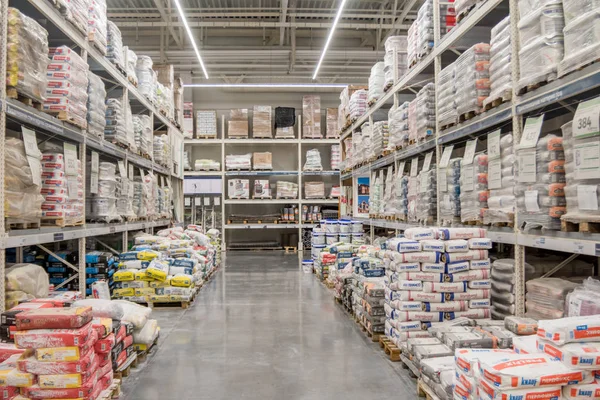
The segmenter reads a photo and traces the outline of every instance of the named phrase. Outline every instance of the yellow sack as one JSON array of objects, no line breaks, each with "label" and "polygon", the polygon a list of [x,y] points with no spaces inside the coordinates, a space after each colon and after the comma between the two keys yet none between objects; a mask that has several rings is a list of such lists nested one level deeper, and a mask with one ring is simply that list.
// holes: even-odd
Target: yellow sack
[{"label": "yellow sack", "polygon": [[180,287],[190,287],[192,284],[192,276],[184,274],[178,274],[171,278],[171,286]]},{"label": "yellow sack", "polygon": [[158,260],[153,260],[147,269],[146,268],[146,273],[151,277],[157,280],[161,281],[165,281],[167,278],[169,270],[169,265],[167,262]]},{"label": "yellow sack", "polygon": [[113,281],[117,282],[124,281],[131,281],[135,280],[135,275],[136,271],[134,270],[119,270],[113,274]]},{"label": "yellow sack", "polygon": [[135,294],[135,296],[147,296],[154,295],[155,293],[155,289],[153,288],[136,288],[135,290],[134,288]]},{"label": "yellow sack", "polygon": [[134,296],[135,292],[135,289],[131,288],[120,288],[118,289],[114,289],[112,295],[112,297],[119,297]]},{"label": "yellow sack", "polygon": [[148,274],[147,274],[146,270],[139,270],[135,271],[135,280],[138,281],[149,281],[149,282],[154,280],[155,279]]}]

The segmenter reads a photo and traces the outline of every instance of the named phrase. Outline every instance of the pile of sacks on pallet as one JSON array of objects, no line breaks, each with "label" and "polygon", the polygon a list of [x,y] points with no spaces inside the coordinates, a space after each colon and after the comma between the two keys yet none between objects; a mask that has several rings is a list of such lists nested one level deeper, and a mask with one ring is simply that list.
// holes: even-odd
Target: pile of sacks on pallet
[{"label": "pile of sacks on pallet", "polygon": [[209,230],[205,235],[200,226],[190,225],[187,230],[177,227],[160,231],[155,235],[142,234],[135,237],[135,244],[131,250],[123,253],[119,257],[119,270],[113,274],[110,294],[103,290],[104,295],[100,298],[117,298],[139,303],[153,303],[188,302],[192,300],[197,291],[218,265],[219,259],[219,231],[214,229]]},{"label": "pile of sacks on pallet", "polygon": [[4,399],[23,398],[37,399],[66,398],[97,399],[108,397],[113,388],[113,372],[127,369],[137,358],[136,349],[145,349],[157,340],[159,329],[155,320],[149,320],[150,309],[129,302],[91,299],[82,301],[78,292],[55,292],[46,298],[34,299],[30,302],[21,304],[1,314],[2,324],[9,327],[12,334],[10,338],[2,338],[7,342],[0,344],[0,384]]},{"label": "pile of sacks on pallet", "polygon": [[491,240],[485,237],[486,231],[478,228],[410,228],[405,231],[405,237],[394,238],[387,240],[384,253],[385,277],[385,292],[386,334],[398,347],[409,338],[424,336],[422,327],[432,323],[437,323],[461,317],[476,319],[490,318],[490,266],[488,251],[492,246]]}]

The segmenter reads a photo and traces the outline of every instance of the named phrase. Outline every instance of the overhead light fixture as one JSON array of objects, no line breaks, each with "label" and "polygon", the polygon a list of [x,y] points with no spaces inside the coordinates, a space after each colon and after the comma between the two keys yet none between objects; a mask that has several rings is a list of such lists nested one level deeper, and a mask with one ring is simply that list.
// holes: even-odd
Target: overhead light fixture
[{"label": "overhead light fixture", "polygon": [[197,84],[184,84],[183,87],[200,88],[344,88],[348,85],[344,84],[304,84],[300,83],[296,84],[276,83],[242,83],[238,84],[216,83],[201,83]]},{"label": "overhead light fixture", "polygon": [[191,30],[189,26],[185,15],[183,9],[180,4],[178,0],[173,0],[175,4],[179,14],[180,18],[183,23],[189,39],[190,40],[195,53],[203,71],[205,78],[209,80],[209,76],[206,69],[197,46]]},{"label": "overhead light fixture", "polygon": [[323,51],[319,60],[312,79],[315,80],[318,74],[321,65],[327,52],[329,46],[334,34],[337,25],[343,11],[343,9],[347,0],[341,0],[336,16],[328,36],[327,40],[323,49]]}]

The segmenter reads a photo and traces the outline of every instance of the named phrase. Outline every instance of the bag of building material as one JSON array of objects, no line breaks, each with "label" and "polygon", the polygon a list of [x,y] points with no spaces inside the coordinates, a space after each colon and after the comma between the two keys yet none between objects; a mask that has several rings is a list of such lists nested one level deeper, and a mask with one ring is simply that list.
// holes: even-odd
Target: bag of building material
[{"label": "bag of building material", "polygon": [[547,320],[539,321],[537,333],[538,337],[545,339],[559,345],[574,342],[595,342],[600,341],[600,314],[595,316],[573,317],[569,317],[556,320]]},{"label": "bag of building material", "polygon": [[150,308],[139,305],[128,301],[122,300],[114,300],[113,302],[118,304],[122,307],[123,311],[123,316],[120,320],[129,322],[133,325],[135,329],[141,329],[146,323],[152,311]]},{"label": "bag of building material", "polygon": [[149,318],[142,328],[133,330],[133,340],[135,345],[142,344],[148,346],[152,344],[158,335],[159,329],[157,321]]},{"label": "bag of building material", "polygon": [[575,369],[598,370],[600,367],[600,343],[569,343],[562,346],[558,346],[553,343],[542,340],[538,340],[537,345],[539,351],[550,355],[557,358],[561,361],[568,367]]},{"label": "bag of building material", "polygon": [[537,346],[537,340],[538,340],[536,335],[531,335],[527,336],[517,336],[512,339],[513,345],[513,352],[520,354],[536,354],[540,352]]},{"label": "bag of building material", "polygon": [[440,381],[440,375],[442,371],[447,370],[452,370],[454,373],[455,367],[455,361],[454,356],[447,356],[443,357],[431,358],[421,361],[421,370],[422,374],[428,377],[433,381],[439,383]]},{"label": "bag of building material", "polygon": [[78,300],[72,304],[72,307],[92,307],[92,314],[94,318],[109,318],[113,320],[121,320],[124,315],[124,311],[121,305],[114,301],[102,299],[85,299],[81,300]]}]

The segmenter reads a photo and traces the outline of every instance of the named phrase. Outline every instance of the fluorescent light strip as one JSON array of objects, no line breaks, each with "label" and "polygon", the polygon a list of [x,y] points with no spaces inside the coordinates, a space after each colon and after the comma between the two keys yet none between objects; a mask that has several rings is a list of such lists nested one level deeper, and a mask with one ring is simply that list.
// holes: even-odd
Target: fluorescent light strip
[{"label": "fluorescent light strip", "polygon": [[210,79],[206,69],[197,46],[191,30],[189,26],[183,10],[178,0],[173,0],[175,4],[188,36],[194,50],[199,61],[205,77],[206,79]]},{"label": "fluorescent light strip", "polygon": [[334,34],[337,25],[343,11],[343,9],[347,0],[341,0],[338,11],[337,13],[330,32],[326,42],[322,53],[312,78],[314,80],[317,76],[321,65],[327,52],[329,46]]},{"label": "fluorescent light strip", "polygon": [[345,88],[347,84],[297,84],[273,83],[249,83],[245,84],[207,83],[201,83],[199,84],[184,84],[183,87],[210,88]]}]

